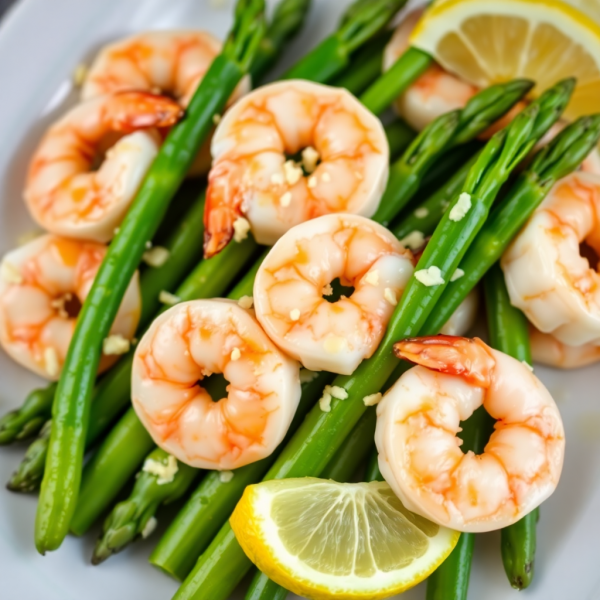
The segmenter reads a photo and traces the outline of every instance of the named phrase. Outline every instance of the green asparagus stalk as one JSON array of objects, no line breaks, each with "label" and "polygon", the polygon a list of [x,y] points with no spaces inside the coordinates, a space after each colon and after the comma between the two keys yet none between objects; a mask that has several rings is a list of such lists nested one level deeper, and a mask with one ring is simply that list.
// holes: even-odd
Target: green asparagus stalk
[{"label": "green asparagus stalk", "polygon": [[405,239],[416,231],[424,237],[431,235],[449,206],[452,199],[464,187],[469,172],[477,160],[477,156],[473,156],[459,167],[450,178],[407,215],[400,215],[397,221],[390,226],[390,230],[401,240]]},{"label": "green asparagus stalk", "polygon": [[333,80],[332,85],[345,88],[353,94],[358,95],[362,93],[378,78],[382,75],[383,52],[391,37],[392,31],[385,31],[377,36],[371,41],[353,57],[351,66]]},{"label": "green asparagus stalk", "polygon": [[[397,339],[418,335],[443,290],[478,231],[486,220],[490,207],[501,186],[521,159],[526,156],[538,140],[537,133],[541,131],[541,124],[558,118],[568,101],[572,87],[557,86],[531,105],[513,120],[507,129],[494,135],[469,174],[462,193],[469,194],[472,205],[462,220],[450,220],[451,209],[443,218],[417,265],[416,273],[435,267],[443,283],[431,286],[425,285],[414,276],[410,280],[388,326],[387,333],[375,354],[361,364],[352,376],[338,376],[334,383],[345,389],[349,398],[342,402],[334,399],[330,412],[326,413],[317,408],[311,411],[302,425],[265,477],[265,479],[308,476],[318,476],[365,411],[364,398],[380,391],[396,365],[391,349]],[[213,600],[225,600],[252,564],[244,554],[227,523],[219,532],[175,596],[176,600],[209,598]],[[461,202],[457,197],[452,208]]]},{"label": "green asparagus stalk", "polygon": [[[529,339],[529,324],[523,313],[511,305],[501,269],[497,262],[484,277],[484,285],[490,342],[492,347],[532,366],[531,349]],[[501,530],[501,551],[504,569],[512,587],[519,590],[527,588],[533,579],[536,547],[536,526],[540,511],[536,509],[513,524]]]},{"label": "green asparagus stalk", "polygon": [[106,254],[79,315],[56,392],[53,407],[53,423],[36,518],[35,535],[36,547],[41,554],[58,548],[66,536],[77,503],[92,393],[103,339],[107,336],[124,294],[145,250],[146,242],[153,238],[173,196],[186,174],[200,146],[212,128],[214,115],[220,113],[240,80],[248,72],[264,30],[264,0],[238,0],[233,29],[220,54],[213,62],[190,101],[185,118],[171,129]]},{"label": "green asparagus stalk", "polygon": [[41,429],[37,438],[29,447],[18,469],[12,476],[7,484],[7,488],[11,491],[23,493],[29,493],[37,490],[41,480],[40,469],[43,471],[43,465],[46,459],[48,444],[50,436],[52,421],[48,419]]},{"label": "green asparagus stalk", "polygon": [[445,290],[437,310],[429,318],[424,328],[425,333],[437,333],[463,299],[481,279],[485,273],[500,257],[508,245],[546,195],[557,180],[575,170],[598,142],[600,131],[600,115],[583,117],[567,127],[548,145],[537,153],[529,167],[520,175],[509,191],[506,198],[494,211],[459,266],[464,272],[464,276],[449,284]]},{"label": "green asparagus stalk", "polygon": [[311,0],[281,0],[276,6],[274,12],[268,25],[266,33],[260,43],[254,60],[251,67],[250,72],[253,84],[257,85],[274,65],[280,56],[282,48],[295,37],[303,26],[311,5]]},{"label": "green asparagus stalk", "polygon": [[[84,469],[80,494],[71,523],[71,531],[77,535],[83,535],[99,517],[142,463],[144,458],[153,449],[153,442],[133,410],[129,409],[113,429]],[[231,244],[218,255],[210,259],[202,261],[198,266],[176,291],[176,295],[181,301],[222,296],[230,285],[232,280],[254,256],[256,244],[250,238],[239,244]],[[236,288],[249,295],[252,289],[247,285],[248,277],[245,277],[243,287]],[[131,363],[124,365],[124,373],[129,380],[131,369]],[[129,382],[122,391],[129,400]],[[97,401],[92,406],[103,404]]]},{"label": "green asparagus stalk", "polygon": [[25,401],[21,407],[15,410],[9,412],[0,419],[0,445],[6,445],[13,442],[27,439],[38,434],[46,422],[50,418],[53,399],[57,384],[53,383],[46,387],[33,390],[27,397]]},{"label": "green asparagus stalk", "polygon": [[[354,428],[342,446],[333,457],[320,476],[324,479],[331,479],[342,483],[350,481],[366,458],[372,445],[376,423],[376,412],[374,408],[367,411]],[[288,593],[286,589],[271,580],[257,569],[244,600],[285,600]]]},{"label": "green asparagus stalk", "polygon": [[[86,531],[108,505],[141,463],[145,454],[151,450],[152,444],[140,422],[136,420],[133,414],[127,414],[116,427],[98,453],[85,469],[81,493],[83,500],[79,502],[71,526],[74,533],[81,535]],[[220,260],[216,260],[219,255],[201,263],[197,270],[181,287],[176,294],[179,298],[188,299],[207,296],[202,294],[217,295],[223,292],[214,291],[226,287],[252,254],[253,243],[247,240],[242,247],[227,247],[221,254],[226,253]],[[390,128],[390,139],[392,151],[407,145],[413,133],[401,123]],[[107,399],[105,395],[100,395],[92,405],[92,411],[104,412],[102,408],[109,401],[115,404],[117,400],[124,403],[128,401],[128,387],[122,386],[123,390],[127,389],[127,395],[117,391]],[[128,378],[131,367],[131,355],[116,367],[115,376]],[[256,272],[262,259],[258,260],[243,281],[249,282]],[[128,450],[126,460],[120,456],[123,447],[128,445],[137,451]],[[246,293],[250,296],[252,292],[250,288]],[[233,256],[235,265],[230,262]]]},{"label": "green asparagus stalk", "polygon": [[371,0],[367,2],[358,2],[351,6],[344,15],[338,29],[304,57],[284,75],[284,79],[306,79],[321,83],[325,83],[330,81],[350,65],[351,55],[379,33],[392,19],[398,10],[404,6],[407,0]]},{"label": "green asparagus stalk", "polygon": [[[176,471],[169,477],[159,477],[152,471],[142,470],[137,479],[130,497],[116,506],[105,521],[102,535],[96,544],[92,558],[92,564],[96,565],[101,563],[113,554],[122,550],[139,537],[148,537],[156,525],[155,513],[160,504],[167,504],[180,498],[186,491],[196,477],[200,474],[198,470],[176,460]],[[167,467],[170,459],[169,455],[162,450],[156,449],[148,456],[147,461]]]},{"label": "green asparagus stalk", "polygon": [[[462,110],[453,111],[439,117],[430,124],[422,133],[436,131],[436,136],[417,137],[409,151],[391,167],[388,185],[382,198],[378,209],[373,218],[386,226],[392,218],[402,210],[420,184],[424,173],[433,166],[433,159],[422,153],[423,142],[433,139],[436,145],[434,155],[435,157],[455,146],[469,141],[475,138],[509,110],[532,88],[533,84],[530,80],[515,80],[507,83],[495,85],[483,90],[473,97]],[[419,164],[419,169],[415,170],[415,164]],[[411,178],[407,177],[407,172],[411,173]]]}]

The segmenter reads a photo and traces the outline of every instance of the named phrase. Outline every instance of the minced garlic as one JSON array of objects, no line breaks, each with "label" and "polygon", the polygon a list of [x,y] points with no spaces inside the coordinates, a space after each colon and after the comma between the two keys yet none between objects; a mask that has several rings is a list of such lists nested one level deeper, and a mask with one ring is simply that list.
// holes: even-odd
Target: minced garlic
[{"label": "minced garlic", "polygon": [[145,263],[154,268],[162,267],[167,261],[170,255],[170,251],[162,246],[156,246],[145,252],[142,257]]},{"label": "minced garlic", "polygon": [[176,458],[169,454],[166,463],[149,458],[146,459],[143,466],[142,471],[157,476],[157,485],[163,485],[172,482],[178,470],[178,464]]},{"label": "minced garlic", "polygon": [[382,393],[378,392],[367,396],[363,398],[363,403],[367,406],[372,406],[377,404],[381,401],[382,397]]},{"label": "minced garlic", "polygon": [[108,337],[103,340],[103,355],[121,355],[127,353],[129,350],[131,345],[129,340],[118,334],[108,336]]},{"label": "minced garlic", "polygon": [[238,301],[238,304],[241,308],[246,309],[251,309],[253,305],[253,298],[254,297],[245,295],[246,296],[242,296]]},{"label": "minced garlic", "polygon": [[471,195],[463,191],[460,195],[457,201],[450,211],[449,216],[449,220],[457,222],[463,219],[472,205],[471,199]]},{"label": "minced garlic", "polygon": [[251,228],[249,221],[243,217],[239,217],[233,222],[234,234],[234,242],[240,243],[246,239]]},{"label": "minced garlic", "polygon": [[425,243],[425,239],[423,233],[419,231],[415,230],[403,238],[400,242],[403,246],[407,247],[412,250],[416,250],[422,247]]},{"label": "minced garlic", "polygon": [[435,266],[431,266],[431,267],[417,271],[415,271],[414,275],[417,280],[424,285],[428,287],[444,284],[445,282],[441,276],[441,272],[439,268]]},{"label": "minced garlic", "polygon": [[159,300],[162,304],[169,305],[174,305],[180,302],[181,300],[179,297],[167,291],[163,290],[159,294]]}]

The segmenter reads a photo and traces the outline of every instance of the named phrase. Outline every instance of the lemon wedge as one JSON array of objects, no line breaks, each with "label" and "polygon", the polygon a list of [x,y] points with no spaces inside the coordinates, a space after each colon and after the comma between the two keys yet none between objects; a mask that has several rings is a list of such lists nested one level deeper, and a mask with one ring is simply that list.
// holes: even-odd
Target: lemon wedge
[{"label": "lemon wedge", "polygon": [[559,80],[571,76],[577,78],[577,87],[565,115],[570,119],[586,114],[597,112],[600,95],[600,25],[590,16],[597,3],[589,0],[572,0],[568,2],[557,0],[445,0],[435,4],[426,12],[413,32],[410,40],[412,45],[429,53],[445,68],[471,83],[481,87],[519,77],[529,78],[537,82],[534,94],[538,95]]},{"label": "lemon wedge", "polygon": [[384,598],[400,593],[422,581],[444,561],[458,541],[459,533],[437,525],[407,510],[385,482],[347,484],[313,478],[300,478],[269,481],[247,487],[230,520],[233,531],[247,556],[271,579],[300,596],[318,600],[341,599]]}]

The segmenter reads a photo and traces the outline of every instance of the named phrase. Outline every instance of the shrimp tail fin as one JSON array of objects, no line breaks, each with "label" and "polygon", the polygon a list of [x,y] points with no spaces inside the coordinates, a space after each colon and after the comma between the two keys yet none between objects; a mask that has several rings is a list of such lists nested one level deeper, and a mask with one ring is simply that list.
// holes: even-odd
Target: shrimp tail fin
[{"label": "shrimp tail fin", "polygon": [[107,106],[106,117],[109,121],[109,125],[112,130],[127,133],[142,129],[156,127],[160,128],[173,126],[183,115],[184,111],[178,103],[168,97],[141,91],[115,92]]},{"label": "shrimp tail fin", "polygon": [[440,372],[460,376],[476,386],[487,388],[491,385],[491,379],[495,361],[487,345],[478,338],[471,339],[463,337],[443,335],[404,339],[394,345],[394,352],[397,357]]},{"label": "shrimp tail fin", "polygon": [[[209,175],[209,183],[206,194],[206,201],[204,217],[204,258],[209,258],[217,254],[227,246],[234,236],[238,236],[236,229],[239,227],[239,240],[243,239],[248,230],[248,223],[244,218],[240,190],[233,182],[237,179],[232,173],[232,169],[226,164],[222,164],[213,168]],[[243,226],[236,225],[239,219],[243,219]]]}]

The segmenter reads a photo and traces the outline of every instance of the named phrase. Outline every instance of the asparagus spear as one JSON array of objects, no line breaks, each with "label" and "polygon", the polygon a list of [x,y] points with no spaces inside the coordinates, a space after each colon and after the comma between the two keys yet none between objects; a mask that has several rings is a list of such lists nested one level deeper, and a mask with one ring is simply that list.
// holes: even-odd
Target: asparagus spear
[{"label": "asparagus spear", "polygon": [[[472,140],[515,105],[533,86],[533,82],[526,80],[515,80],[507,83],[495,85],[483,90],[473,97],[462,110],[449,112],[435,120],[424,130],[437,128],[440,132],[436,139],[438,153],[444,152],[457,145]],[[418,137],[412,147],[415,152],[406,154],[391,166],[389,182],[378,209],[373,218],[386,226],[406,204],[408,199],[414,194],[413,189],[421,182],[414,178],[408,179],[405,172],[413,169],[414,163],[418,160],[417,155],[421,141]],[[421,166],[424,173],[434,164],[431,158]],[[406,186],[413,194],[407,194]]]},{"label": "asparagus spear", "polygon": [[46,387],[33,390],[29,394],[20,408],[11,411],[4,415],[0,420],[0,445],[6,445],[18,440],[24,440],[39,433],[46,421],[50,418],[52,403],[57,384],[53,383]]},{"label": "asparagus spear", "polygon": [[144,252],[146,242],[154,236],[172,198],[183,179],[198,149],[211,130],[214,114],[220,113],[234,89],[250,67],[259,42],[264,33],[264,0],[238,0],[233,29],[220,54],[213,62],[191,99],[186,117],[171,129],[107,252],[80,312],[58,385],[53,405],[53,423],[36,518],[35,535],[36,547],[41,554],[58,548],[66,536],[77,503],[92,393],[103,340],[106,336],[131,278]]},{"label": "asparagus spear", "polygon": [[[86,465],[84,470],[80,494],[71,523],[71,531],[77,535],[84,534],[105,509],[143,461],[145,455],[151,451],[154,443],[131,407],[112,430],[93,457]],[[220,254],[210,259],[202,261],[195,270],[176,291],[176,297],[183,301],[188,300],[221,296],[230,284],[231,278],[236,276],[254,256],[256,244],[249,238],[240,244],[231,244]],[[125,376],[129,379],[131,367],[131,363],[124,365]],[[246,277],[243,281],[245,293],[251,293]],[[129,399],[129,384],[125,389],[125,397]]]},{"label": "asparagus spear", "polygon": [[284,75],[284,79],[306,79],[321,83],[330,81],[350,65],[351,55],[380,32],[391,20],[399,9],[404,6],[407,0],[361,0],[352,5],[343,16],[339,28],[332,34],[323,40],[319,45],[306,55]]},{"label": "asparagus spear", "polygon": [[[154,515],[160,504],[167,504],[176,500],[183,495],[196,477],[200,474],[198,470],[176,460],[176,470],[170,479],[164,479],[152,472],[142,471],[135,484],[132,492],[128,499],[118,504],[111,512],[104,524],[103,533],[96,543],[92,558],[92,564],[96,565],[101,563],[113,554],[122,550],[138,537],[147,537],[152,531],[156,523]],[[170,457],[166,452],[157,448],[148,456],[147,461],[167,467]]]},{"label": "asparagus spear", "polygon": [[[477,272],[470,276],[480,278],[499,257],[512,238],[543,199],[555,181],[576,168],[597,143],[600,136],[600,120],[597,116],[582,118],[568,127],[548,146],[539,152],[528,170],[523,173],[509,192],[507,198],[494,212],[466,256],[465,265],[471,265]],[[533,576],[532,563],[535,551],[535,525],[538,513],[534,511],[516,524],[502,531],[502,551],[504,566],[512,585],[526,587]],[[463,534],[453,555],[438,569],[439,573],[429,583],[432,591],[427,600],[449,599],[458,600],[466,599],[473,544],[470,534]],[[488,309],[491,342],[500,349],[529,362],[528,337],[523,323],[506,298],[501,313],[497,309]],[[440,301],[442,316],[432,324],[425,324],[426,333],[431,333],[444,316],[448,315],[458,291],[450,289],[451,294]],[[496,299],[501,298],[497,279],[486,280],[486,296],[494,292]],[[510,326],[501,325],[501,320],[509,321]],[[471,286],[462,286],[462,293]]]},{"label": "asparagus spear", "polygon": [[[444,283],[429,286],[419,281],[418,275],[412,277],[390,321],[386,335],[374,355],[363,362],[352,376],[338,376],[334,382],[348,392],[348,400],[333,401],[330,413],[325,413],[316,408],[310,412],[303,424],[266,475],[265,479],[319,475],[366,409],[363,399],[381,389],[396,366],[391,350],[395,340],[419,334],[427,318],[476,234],[486,220],[490,207],[500,188],[515,167],[539,139],[537,135],[542,129],[540,124],[557,120],[568,101],[571,90],[559,85],[528,107],[504,130],[494,135],[469,174],[463,193],[469,194],[472,206],[464,217],[456,221],[451,219],[452,209],[443,218],[419,262],[415,273],[430,271],[433,266]],[[225,599],[252,565],[236,541],[230,526],[226,524],[221,529],[175,596],[176,600],[209,598],[213,600]],[[461,203],[460,196],[454,200],[453,208]]]},{"label": "asparagus spear", "polygon": [[306,17],[311,5],[311,0],[281,0],[276,6],[265,35],[260,43],[250,71],[251,78],[254,85],[258,84],[277,61],[283,48],[292,38],[296,36],[304,24]]}]

